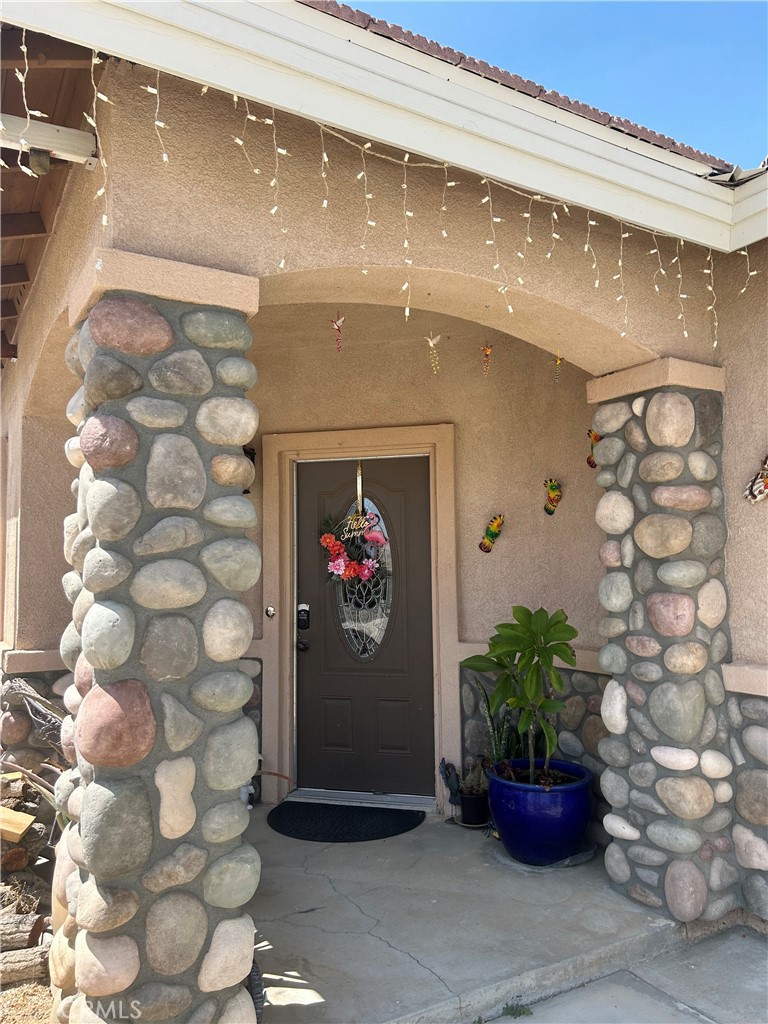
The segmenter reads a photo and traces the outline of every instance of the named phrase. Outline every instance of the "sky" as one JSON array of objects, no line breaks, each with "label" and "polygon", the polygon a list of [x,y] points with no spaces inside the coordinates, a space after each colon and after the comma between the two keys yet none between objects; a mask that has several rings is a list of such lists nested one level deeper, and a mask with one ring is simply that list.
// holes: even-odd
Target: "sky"
[{"label": "sky", "polygon": [[744,168],[757,167],[768,153],[768,0],[640,0],[636,2],[535,0],[344,0],[347,4],[614,115],[622,117]]}]

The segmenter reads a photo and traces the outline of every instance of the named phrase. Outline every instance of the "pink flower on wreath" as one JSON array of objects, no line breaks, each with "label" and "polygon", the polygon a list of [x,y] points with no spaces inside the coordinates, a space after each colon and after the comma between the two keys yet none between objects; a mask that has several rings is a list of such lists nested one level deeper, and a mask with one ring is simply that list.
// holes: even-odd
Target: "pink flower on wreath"
[{"label": "pink flower on wreath", "polygon": [[360,579],[366,581],[372,578],[379,566],[379,562],[372,559],[364,559],[358,571],[358,575]]},{"label": "pink flower on wreath", "polygon": [[330,560],[328,564],[328,571],[335,575],[343,575],[347,567],[347,564],[349,560],[345,554],[343,554],[336,558]]}]

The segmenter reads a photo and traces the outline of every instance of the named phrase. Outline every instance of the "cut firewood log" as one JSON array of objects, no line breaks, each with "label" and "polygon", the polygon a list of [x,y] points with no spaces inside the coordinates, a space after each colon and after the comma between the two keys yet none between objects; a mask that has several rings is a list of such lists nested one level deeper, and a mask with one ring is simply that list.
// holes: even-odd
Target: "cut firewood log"
[{"label": "cut firewood log", "polygon": [[29,861],[29,851],[24,847],[19,845],[3,843],[0,858],[0,871],[4,877],[15,872],[24,870],[27,866]]},{"label": "cut firewood log", "polygon": [[0,843],[0,870],[4,876],[34,866],[39,856],[47,846],[48,830],[42,823],[34,822],[28,829],[19,842],[8,842],[4,837]]},{"label": "cut firewood log", "polygon": [[8,950],[0,953],[0,980],[4,986],[16,982],[36,980],[44,980],[48,978],[48,956],[49,950],[47,946],[36,946],[31,948]]},{"label": "cut firewood log", "polygon": [[34,815],[7,807],[0,807],[0,835],[2,839],[10,842],[19,843],[27,831],[36,819]]},{"label": "cut firewood log", "polygon": [[32,947],[37,945],[42,933],[46,928],[50,920],[43,915],[31,913],[33,914],[0,914],[0,950],[5,951]]},{"label": "cut firewood log", "polygon": [[35,821],[21,841],[21,844],[29,851],[30,857],[30,864],[33,866],[38,857],[45,854],[48,844],[49,829],[45,824]]}]

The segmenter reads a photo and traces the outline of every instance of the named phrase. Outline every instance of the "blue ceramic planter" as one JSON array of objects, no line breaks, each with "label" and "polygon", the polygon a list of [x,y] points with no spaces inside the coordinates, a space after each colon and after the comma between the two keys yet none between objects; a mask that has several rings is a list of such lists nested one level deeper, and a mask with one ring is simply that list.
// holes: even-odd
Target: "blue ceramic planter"
[{"label": "blue ceramic planter", "polygon": [[[504,780],[489,772],[489,801],[491,814],[504,846],[513,859],[532,865],[543,865],[556,863],[576,854],[583,847],[586,831],[591,818],[593,802],[591,787],[592,773],[581,764],[551,759],[551,768],[576,776],[578,781],[554,787],[547,792],[540,786]],[[512,767],[527,770],[529,761],[525,758],[510,761]],[[536,767],[543,767],[544,759],[536,759]]]}]

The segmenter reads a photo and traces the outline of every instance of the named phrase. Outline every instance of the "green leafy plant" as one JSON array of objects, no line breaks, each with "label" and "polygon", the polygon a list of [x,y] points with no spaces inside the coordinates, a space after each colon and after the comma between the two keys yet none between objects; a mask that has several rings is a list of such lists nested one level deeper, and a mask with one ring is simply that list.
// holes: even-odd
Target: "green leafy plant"
[{"label": "green leafy plant", "polygon": [[524,1004],[516,1003],[506,1003],[502,1009],[502,1016],[507,1016],[515,1019],[526,1016],[531,1016],[533,1012],[530,1007]]},{"label": "green leafy plant", "polygon": [[489,713],[493,717],[504,704],[518,712],[517,732],[528,737],[529,780],[532,785],[535,781],[536,731],[542,732],[546,742],[544,772],[548,774],[550,758],[557,744],[556,730],[550,718],[564,709],[564,702],[552,694],[564,691],[563,679],[553,663],[557,658],[569,665],[575,665],[575,653],[569,642],[578,635],[578,630],[567,622],[568,617],[561,608],[551,615],[541,607],[536,612],[519,605],[512,608],[514,622],[497,624],[495,633],[488,642],[488,654],[469,657],[461,662],[462,666],[473,671],[498,673],[489,702]]},{"label": "green leafy plant", "polygon": [[517,756],[519,748],[517,742],[517,736],[513,728],[513,718],[512,709],[505,703],[496,714],[491,712],[489,698],[481,681],[476,676],[474,680],[478,693],[478,699],[482,715],[487,727],[490,746],[489,754],[493,763]]}]

